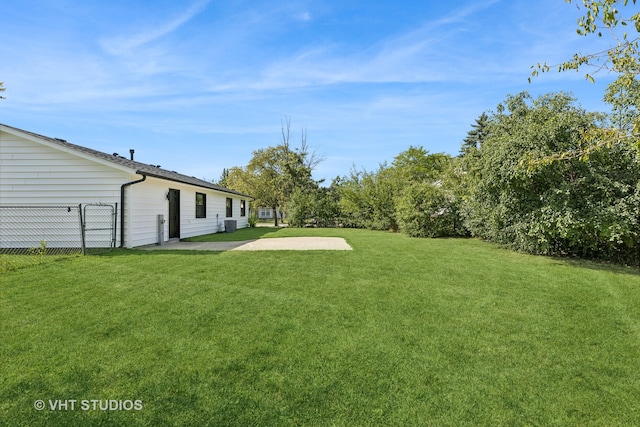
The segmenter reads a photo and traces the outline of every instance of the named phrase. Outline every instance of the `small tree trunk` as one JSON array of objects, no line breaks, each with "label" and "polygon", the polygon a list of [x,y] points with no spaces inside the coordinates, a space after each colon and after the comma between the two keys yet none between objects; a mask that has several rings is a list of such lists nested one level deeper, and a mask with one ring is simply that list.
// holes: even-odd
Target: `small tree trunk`
[{"label": "small tree trunk", "polygon": [[278,223],[278,216],[277,207],[273,207],[274,221],[274,226],[278,227],[276,226],[280,225]]}]

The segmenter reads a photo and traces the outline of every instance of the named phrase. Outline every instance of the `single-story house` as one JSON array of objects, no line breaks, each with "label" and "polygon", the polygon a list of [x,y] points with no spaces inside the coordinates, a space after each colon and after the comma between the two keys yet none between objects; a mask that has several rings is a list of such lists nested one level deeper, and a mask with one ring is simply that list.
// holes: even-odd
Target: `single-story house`
[{"label": "single-story house", "polygon": [[259,207],[257,208],[258,214],[257,216],[259,220],[266,219],[272,219],[273,217],[273,211],[271,208]]},{"label": "single-story house", "polygon": [[[131,150],[129,157],[101,152],[56,138],[47,137],[6,125],[0,124],[0,208],[20,206],[26,207],[95,204],[116,206],[114,238],[115,246],[130,248],[150,244],[161,244],[169,240],[190,237],[223,231],[225,226],[241,228],[248,226],[248,203],[252,197],[197,178],[133,160],[135,151]],[[3,225],[0,221],[0,247],[2,247]]]},{"label": "single-story house", "polygon": [[[272,208],[262,207],[258,207],[257,209],[258,213],[257,218],[260,220],[270,220],[274,219],[274,214],[273,216],[274,211]],[[282,211],[278,211],[279,219],[281,219],[284,217],[284,213]]]}]

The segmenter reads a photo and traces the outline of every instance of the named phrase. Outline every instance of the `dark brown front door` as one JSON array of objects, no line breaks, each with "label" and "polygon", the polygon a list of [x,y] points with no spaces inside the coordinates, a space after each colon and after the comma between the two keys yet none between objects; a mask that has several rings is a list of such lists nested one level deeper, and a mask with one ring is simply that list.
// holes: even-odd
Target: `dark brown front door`
[{"label": "dark brown front door", "polygon": [[169,238],[180,238],[180,190],[169,189]]}]

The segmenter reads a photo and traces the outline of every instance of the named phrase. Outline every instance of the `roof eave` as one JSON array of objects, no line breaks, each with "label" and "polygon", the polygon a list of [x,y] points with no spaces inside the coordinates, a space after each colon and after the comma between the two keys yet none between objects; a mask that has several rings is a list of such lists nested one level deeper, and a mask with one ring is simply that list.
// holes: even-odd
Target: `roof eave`
[{"label": "roof eave", "polygon": [[137,170],[135,174],[143,175],[163,180],[165,180],[193,186],[219,192],[248,198],[252,200],[256,199],[252,196],[238,192],[233,190],[227,189],[221,187],[217,188],[212,187],[189,182],[177,178],[173,178],[165,176],[161,174],[156,174],[152,172],[141,170]]},{"label": "roof eave", "polygon": [[[78,157],[106,166],[117,169],[124,172],[131,173],[137,172],[133,168],[107,160],[71,147],[49,140],[51,139],[55,139],[36,134],[6,125],[0,124],[0,130],[7,132],[36,143],[42,144],[46,146],[72,155]],[[69,144],[67,141],[61,140],[59,141]]]}]

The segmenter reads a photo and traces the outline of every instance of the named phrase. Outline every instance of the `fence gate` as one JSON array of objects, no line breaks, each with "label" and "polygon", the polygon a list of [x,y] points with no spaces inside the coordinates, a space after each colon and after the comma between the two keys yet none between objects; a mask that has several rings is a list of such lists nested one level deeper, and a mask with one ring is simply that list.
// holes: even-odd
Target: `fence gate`
[{"label": "fence gate", "polygon": [[97,253],[110,250],[116,246],[116,221],[117,203],[115,206],[108,204],[86,204],[82,206],[82,249],[84,254],[89,253]]}]

